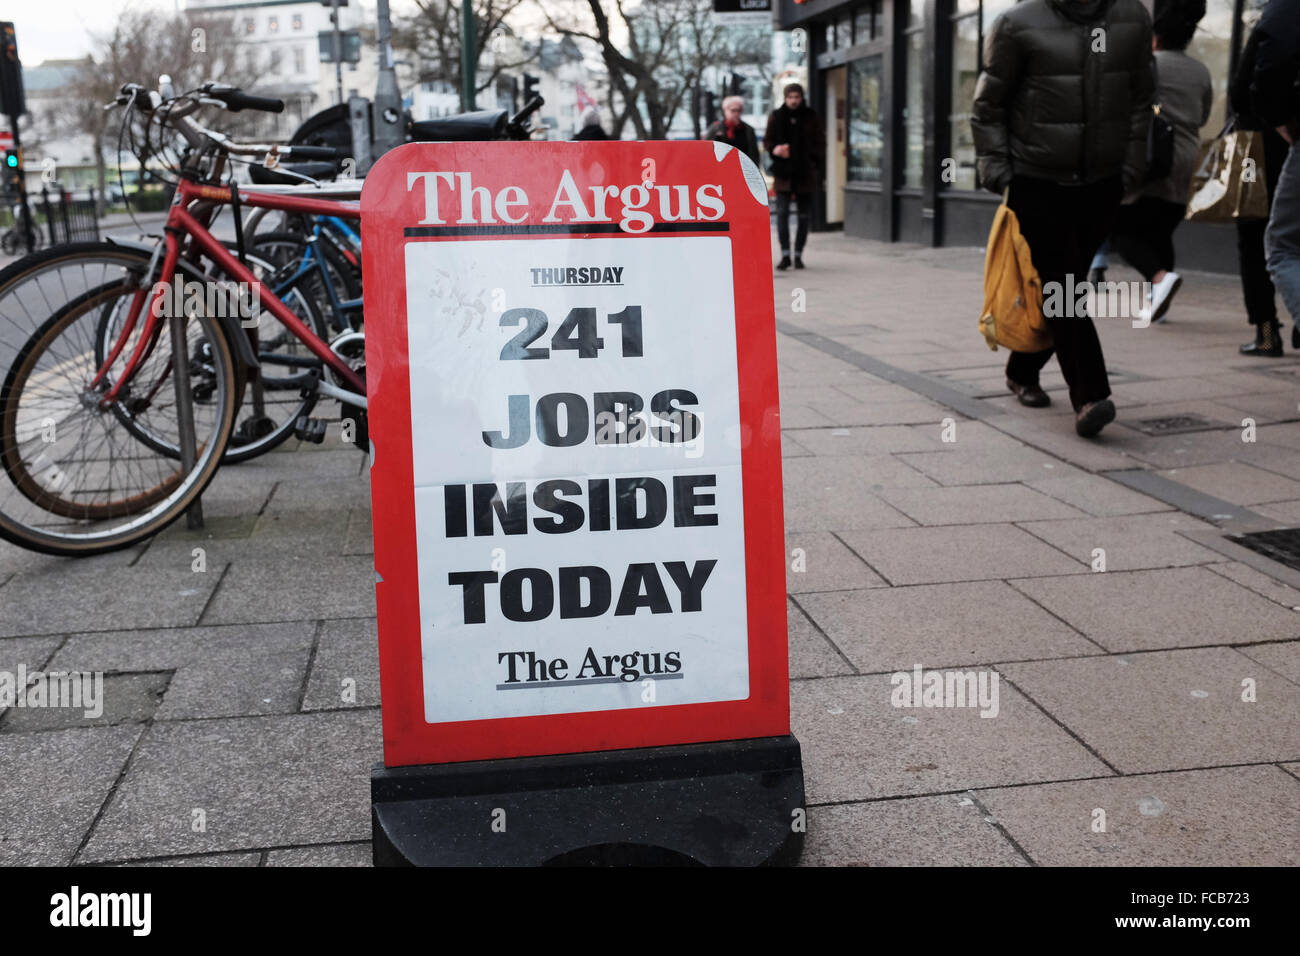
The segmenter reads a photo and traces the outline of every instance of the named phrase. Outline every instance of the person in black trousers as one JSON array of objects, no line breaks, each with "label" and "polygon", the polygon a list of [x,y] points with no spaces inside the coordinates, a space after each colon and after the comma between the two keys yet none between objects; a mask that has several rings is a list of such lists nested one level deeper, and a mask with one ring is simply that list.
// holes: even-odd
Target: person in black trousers
[{"label": "person in black trousers", "polygon": [[[784,87],[784,103],[770,114],[764,138],[764,147],[772,158],[778,240],[781,251],[781,258],[776,268],[780,270],[805,268],[802,255],[812,217],[813,195],[821,182],[821,170],[825,149],[822,125],[817,113],[806,104],[802,85],[793,82]],[[797,214],[797,229],[792,252],[788,224],[791,199],[795,202]]]},{"label": "person in black trousers", "polygon": [[[1267,268],[1264,239],[1268,216],[1262,219],[1242,221],[1236,223],[1239,268],[1248,320],[1255,328],[1255,340],[1238,347],[1242,354],[1260,357],[1279,357],[1283,356],[1282,339],[1276,301],[1276,291]],[[1251,84],[1254,76],[1259,36],[1253,30],[1242,53],[1238,69],[1229,88],[1229,96],[1236,130],[1260,132],[1264,145],[1264,172],[1270,211],[1281,171],[1290,147],[1286,140],[1255,114],[1251,102]]]},{"label": "person in black trousers", "polygon": [[[1024,0],[998,16],[985,40],[984,63],[975,92],[972,125],[981,184],[998,193],[1009,187],[1008,204],[1016,214],[1044,288],[1084,285],[1093,255],[1110,232],[1125,188],[1137,185],[1143,175],[1153,92],[1151,19],[1139,0]],[[1090,316],[1073,314],[1072,308],[1063,316],[1045,315],[1075,412],[1075,431],[1083,437],[1093,436],[1115,417],[1101,344]],[[1051,403],[1039,384],[1039,374],[1054,350],[1012,354],[1006,368],[1008,386],[1026,406],[1041,407]],[[1096,52],[1092,39],[1099,28],[1105,29],[1106,52]]]}]

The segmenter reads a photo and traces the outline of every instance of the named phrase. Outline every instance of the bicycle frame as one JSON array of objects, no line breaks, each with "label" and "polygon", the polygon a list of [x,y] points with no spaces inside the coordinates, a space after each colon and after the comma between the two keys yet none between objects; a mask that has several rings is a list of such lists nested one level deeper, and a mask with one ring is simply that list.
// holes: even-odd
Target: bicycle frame
[{"label": "bicycle frame", "polygon": [[[147,297],[149,302],[145,325],[121,375],[99,402],[104,408],[118,401],[119,391],[129,382],[152,350],[163,325],[159,299],[166,295],[175,275],[184,237],[219,265],[227,278],[259,289],[259,303],[353,391],[334,389],[321,379],[322,392],[332,393],[364,408],[366,388],[363,379],[268,288],[224,246],[191,211],[188,204],[199,201],[217,206],[232,202],[232,187],[198,184],[182,178],[166,221],[162,267],[149,296],[143,288],[134,296],[121,332],[91,385],[98,386],[117,359],[140,318]],[[321,216],[334,216],[355,220],[360,218],[359,204],[283,194],[265,194],[240,190],[239,204]]]}]

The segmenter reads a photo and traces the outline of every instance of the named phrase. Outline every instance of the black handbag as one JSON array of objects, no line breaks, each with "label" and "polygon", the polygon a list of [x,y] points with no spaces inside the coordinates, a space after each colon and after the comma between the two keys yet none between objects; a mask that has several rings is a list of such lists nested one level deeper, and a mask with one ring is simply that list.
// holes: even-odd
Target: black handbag
[{"label": "black handbag", "polygon": [[1160,105],[1156,104],[1153,108],[1153,115],[1149,130],[1146,155],[1146,171],[1143,182],[1149,183],[1166,178],[1172,173],[1175,148],[1175,132],[1173,124],[1162,117]]}]

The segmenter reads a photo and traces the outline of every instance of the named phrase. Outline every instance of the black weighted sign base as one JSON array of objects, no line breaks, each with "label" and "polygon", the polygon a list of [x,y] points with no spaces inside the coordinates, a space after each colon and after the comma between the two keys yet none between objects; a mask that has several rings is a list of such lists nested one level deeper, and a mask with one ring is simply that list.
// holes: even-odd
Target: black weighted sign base
[{"label": "black weighted sign base", "polygon": [[601,865],[688,865],[739,866],[795,864],[802,850],[806,820],[800,747],[793,735],[685,745],[395,768],[375,767],[371,780],[374,865],[466,866]]}]

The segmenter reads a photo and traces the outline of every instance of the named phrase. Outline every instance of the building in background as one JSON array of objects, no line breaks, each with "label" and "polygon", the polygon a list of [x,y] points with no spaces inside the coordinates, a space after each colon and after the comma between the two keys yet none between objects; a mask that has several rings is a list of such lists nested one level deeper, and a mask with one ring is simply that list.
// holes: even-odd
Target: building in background
[{"label": "building in background", "polygon": [[[278,97],[286,103],[282,114],[263,114],[257,132],[269,139],[287,139],[306,118],[340,102],[338,77],[333,57],[333,28],[330,5],[319,2],[212,0],[187,0],[186,10],[220,13],[233,19],[233,28],[246,58],[241,71],[260,77],[249,89],[262,95]],[[342,102],[355,95],[373,97],[376,88],[378,69],[374,4],[352,0],[339,8],[339,29],[343,35]]]},{"label": "building in background", "polygon": [[[843,228],[848,234],[887,241],[905,241],[933,245],[983,245],[999,198],[978,186],[969,118],[981,60],[983,38],[997,16],[1017,0],[776,0],[777,29],[806,31],[809,101],[827,123],[828,156],[825,187],[816,224],[818,228]],[[1264,4],[1263,0],[1207,0],[1207,13],[1187,52],[1208,66],[1215,84],[1215,110],[1201,137],[1212,138],[1224,127],[1227,84],[1241,49]],[[1236,269],[1236,256],[1223,256],[1223,243],[1236,240],[1220,226],[1188,223],[1175,234],[1179,261],[1188,267],[1230,272]]]}]

